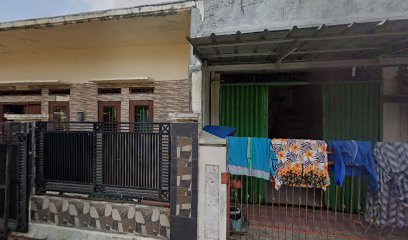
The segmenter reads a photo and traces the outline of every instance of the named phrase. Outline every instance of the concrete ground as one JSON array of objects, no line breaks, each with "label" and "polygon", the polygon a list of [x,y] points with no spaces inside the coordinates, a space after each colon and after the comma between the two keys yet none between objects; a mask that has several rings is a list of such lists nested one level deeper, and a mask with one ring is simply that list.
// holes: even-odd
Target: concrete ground
[{"label": "concrete ground", "polygon": [[46,224],[30,223],[28,233],[22,233],[10,232],[8,240],[29,240],[33,239],[38,240],[42,239],[53,240],[84,240],[88,239],[109,240],[156,240],[157,238],[139,236],[124,234],[117,234],[86,230],[74,228],[63,227]]}]

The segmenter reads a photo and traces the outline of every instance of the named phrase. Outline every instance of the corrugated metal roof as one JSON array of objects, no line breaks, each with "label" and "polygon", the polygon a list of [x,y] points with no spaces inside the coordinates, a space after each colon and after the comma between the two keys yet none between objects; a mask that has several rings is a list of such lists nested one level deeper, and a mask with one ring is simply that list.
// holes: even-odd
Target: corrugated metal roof
[{"label": "corrugated metal roof", "polygon": [[195,54],[209,65],[247,64],[256,63],[287,63],[313,61],[321,61],[344,60],[355,59],[357,60],[364,59],[402,57],[408,56],[408,20],[386,20],[388,21],[374,22],[354,23],[346,25],[320,26],[305,28],[297,28],[295,25],[292,29],[272,31],[266,30],[261,32],[243,33],[238,32],[230,35],[219,35],[211,34],[210,36],[194,38],[188,38],[189,42],[193,45]]}]

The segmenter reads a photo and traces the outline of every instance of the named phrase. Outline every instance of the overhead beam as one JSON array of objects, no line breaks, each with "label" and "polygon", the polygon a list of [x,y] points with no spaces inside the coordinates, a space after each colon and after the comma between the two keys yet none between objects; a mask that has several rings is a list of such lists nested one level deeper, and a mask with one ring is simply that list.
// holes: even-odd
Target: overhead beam
[{"label": "overhead beam", "polygon": [[207,48],[222,47],[228,47],[239,46],[257,44],[265,44],[284,43],[291,42],[294,40],[292,39],[274,39],[270,40],[260,40],[242,41],[242,40],[239,42],[230,42],[214,44],[207,44],[197,45],[198,48],[202,48],[203,49]]},{"label": "overhead beam", "polygon": [[380,37],[393,36],[408,36],[408,31],[401,31],[399,32],[381,32],[353,34],[347,34],[327,36],[304,37],[272,39],[266,40],[261,40],[263,39],[245,41],[235,42],[223,42],[215,44],[209,43],[211,44],[203,44],[197,45],[197,48],[203,49],[207,48],[222,47],[227,47],[247,45],[266,44],[280,43],[291,42],[294,40],[296,40],[300,42],[305,41],[315,41],[338,40],[345,39],[368,38]]},{"label": "overhead beam", "polygon": [[275,61],[276,63],[280,63],[287,57],[292,53],[297,50],[299,46],[299,42],[297,41],[295,41],[292,43],[284,50],[282,52],[276,59]]},{"label": "overhead beam", "polygon": [[381,49],[380,56],[391,55],[402,51],[406,51],[408,48],[408,39],[404,39],[397,41],[390,44],[390,47],[387,47],[382,50]]},{"label": "overhead beam", "polygon": [[351,67],[356,66],[389,66],[404,65],[408,64],[408,57],[395,57],[397,58],[371,59],[358,59],[327,61],[317,61],[281,63],[271,63],[249,64],[220,65],[212,65],[208,66],[208,71],[215,71],[219,72],[226,71],[254,71],[273,70],[277,71],[284,70],[304,70],[308,69],[331,68]]},{"label": "overhead beam", "polygon": [[246,53],[230,53],[218,54],[214,54],[206,55],[206,58],[218,58],[239,57],[243,57],[260,56],[276,56],[280,54],[280,52],[248,52]]},{"label": "overhead beam", "polygon": [[[338,53],[345,52],[366,51],[379,50],[382,48],[371,47],[367,47],[365,48],[354,48],[332,49],[321,49],[317,50],[299,51],[295,51],[290,54],[292,55],[298,55],[314,53]],[[256,53],[248,52],[246,53],[234,53],[216,54],[206,55],[206,58],[217,58],[238,57],[259,56],[277,56],[281,54],[281,52],[260,52]]]}]

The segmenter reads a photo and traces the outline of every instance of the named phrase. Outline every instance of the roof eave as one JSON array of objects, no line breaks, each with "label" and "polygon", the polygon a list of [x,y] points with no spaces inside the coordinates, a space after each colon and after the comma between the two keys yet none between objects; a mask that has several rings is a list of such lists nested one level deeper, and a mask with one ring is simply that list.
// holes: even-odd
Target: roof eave
[{"label": "roof eave", "polygon": [[0,23],[0,31],[16,30],[18,29],[50,27],[54,26],[80,23],[116,19],[149,16],[158,16],[172,14],[179,12],[187,11],[196,6],[195,1],[178,1],[178,2],[140,6],[128,8],[124,8],[89,12],[52,17],[13,21]]}]

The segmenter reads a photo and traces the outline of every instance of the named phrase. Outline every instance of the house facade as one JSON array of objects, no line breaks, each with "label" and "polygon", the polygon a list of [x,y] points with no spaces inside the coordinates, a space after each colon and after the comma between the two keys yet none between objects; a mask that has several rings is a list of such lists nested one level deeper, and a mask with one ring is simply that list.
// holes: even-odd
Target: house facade
[{"label": "house facade", "polygon": [[44,114],[44,120],[75,121],[111,121],[118,122],[151,121],[161,122],[169,120],[169,113],[188,113],[190,109],[190,86],[187,68],[189,61],[189,46],[184,37],[189,35],[190,9],[184,5],[178,9],[169,11],[166,7],[142,8],[137,11],[114,11],[97,14],[80,14],[75,16],[8,23],[3,23],[1,27],[2,50],[1,65],[1,91],[2,114]]},{"label": "house facade", "polygon": [[[298,1],[287,1],[283,3],[276,1],[248,1],[244,3],[225,1],[206,1],[194,12],[197,17],[192,17],[192,35],[196,56],[202,59],[204,77],[203,86],[206,93],[213,93],[203,95],[203,122],[218,124],[220,120],[219,105],[219,99],[223,97],[212,91],[219,80],[224,83],[231,82],[232,84],[254,82],[253,78],[265,78],[259,81],[267,82],[272,80],[261,76],[269,73],[320,72],[312,75],[309,79],[313,78],[316,82],[323,81],[329,81],[339,75],[335,70],[348,72],[342,74],[345,82],[350,81],[349,76],[359,78],[359,69],[376,67],[381,72],[372,69],[366,70],[374,75],[365,77],[364,82],[377,77],[382,81],[381,94],[387,96],[382,106],[384,110],[379,118],[384,118],[382,129],[384,140],[405,140],[407,136],[403,122],[399,123],[404,130],[400,132],[398,128],[391,129],[387,124],[393,125],[391,118],[400,121],[405,121],[404,110],[396,110],[404,105],[401,101],[393,101],[388,96],[400,94],[404,89],[397,90],[399,84],[396,78],[398,67],[404,65],[405,61],[378,64],[374,64],[361,61],[363,57],[358,51],[359,42],[351,49],[354,55],[350,56],[338,56],[339,52],[344,53],[346,49],[331,49],[348,45],[343,43],[354,40],[345,36],[343,42],[334,46],[333,40],[336,34],[356,33],[381,31],[381,28],[374,30],[377,24],[386,30],[389,23],[400,21],[401,26],[394,25],[394,29],[403,29],[407,8],[406,3],[402,1],[393,1],[385,3],[381,1],[338,1],[334,4],[324,1],[313,1],[313,3],[302,3]],[[319,44],[326,40],[331,42],[322,47],[318,52],[326,50],[326,57],[313,52],[311,44],[304,43],[302,48],[296,44],[292,48],[288,45],[278,45],[279,41],[273,42],[274,38],[282,39],[288,33],[286,37],[300,40],[307,37],[333,35],[333,38],[323,39],[314,43]],[[357,59],[361,62],[348,61],[350,63],[335,62],[331,65],[321,65],[322,61],[327,59],[336,60],[349,59]],[[382,40],[383,46],[386,42],[384,38],[366,37],[359,36],[361,41],[374,40]],[[268,47],[273,48],[275,52],[282,51],[288,56],[280,56],[276,53],[268,54]],[[273,57],[281,65],[255,65],[273,62]],[[310,64],[284,65],[285,61],[288,63],[311,62]],[[307,61],[300,58],[300,54],[316,54],[307,56]],[[292,76],[293,81],[302,81],[302,77]],[[364,58],[371,58],[376,55],[371,53]],[[326,28],[334,33],[322,32]],[[275,79],[280,76],[269,77]],[[226,76],[224,81],[222,74]],[[210,99],[209,95],[216,99]]]},{"label": "house facade", "polygon": [[[193,168],[196,176],[197,148],[197,116],[192,114],[192,86],[188,69],[190,58],[190,47],[185,38],[190,35],[191,9],[195,6],[195,2],[179,2],[48,18],[1,23],[0,29],[1,49],[0,100],[1,136],[21,136],[18,141],[11,143],[20,146],[13,156],[4,153],[5,159],[12,158],[11,170],[7,168],[6,160],[1,162],[0,171],[6,177],[1,179],[1,186],[7,186],[5,179],[12,179],[11,188],[1,192],[0,225],[0,239],[7,228],[11,235],[33,238],[69,239],[130,239],[161,238],[167,239],[184,234],[182,220],[197,214],[192,207]],[[21,122],[42,121],[34,126]],[[23,175],[6,175],[15,171]],[[189,123],[169,123],[181,120]],[[23,195],[16,195],[15,188]],[[10,212],[3,209],[17,209]]]},{"label": "house facade", "polygon": [[[406,34],[408,4],[403,1],[259,1],[204,1],[194,12],[196,17],[192,16],[192,34],[189,40],[197,60],[190,68],[193,73],[200,72],[202,77],[202,114],[203,124],[231,126],[237,129],[236,135],[246,137],[345,140],[400,142],[407,142],[407,92],[404,86],[406,81],[405,37],[398,34]],[[317,192],[295,189],[275,191],[272,184],[243,176],[233,177],[229,182],[223,173],[229,172],[224,161],[227,157],[226,142],[203,133],[200,141],[199,212],[206,212],[198,218],[199,226],[198,233],[199,239],[226,239],[230,236],[237,239],[270,237],[278,239],[282,237],[318,238],[323,230],[327,238],[355,232],[340,225],[342,219],[334,220],[344,212],[353,213],[359,212],[366,205],[359,194],[353,195],[353,191],[360,191],[366,184],[352,186],[354,180],[343,188],[332,186],[327,192]],[[230,211],[236,212],[238,206],[242,215],[243,232],[236,231],[237,215],[230,215]],[[311,214],[318,205],[327,218],[316,223],[317,215]],[[350,217],[349,226],[364,225]],[[350,202],[345,204],[344,196]],[[336,224],[343,232],[336,230]],[[366,227],[367,232],[373,228]]]},{"label": "house facade", "polygon": [[[76,131],[75,124],[91,124],[84,129],[93,136],[89,143],[95,146],[88,160],[100,164],[118,161],[101,169],[119,169],[123,174],[93,170],[102,179],[91,180],[92,186],[62,184],[46,174],[36,186],[42,187],[31,199],[31,236],[58,236],[82,229],[77,238],[152,237],[179,239],[229,239],[231,227],[230,207],[239,207],[246,225],[248,235],[236,234],[236,238],[282,237],[288,233],[307,238],[320,237],[324,229],[327,238],[341,235],[336,229],[337,216],[349,216],[350,221],[361,215],[362,202],[348,187],[313,193],[297,189],[275,192],[269,182],[232,178],[226,174],[226,141],[205,133],[198,134],[204,125],[225,125],[237,128],[237,136],[249,137],[329,139],[351,139],[369,141],[408,141],[407,57],[408,3],[402,0],[384,1],[282,1],[250,1],[206,0],[202,1],[183,1],[174,3],[0,24],[0,98],[2,117],[16,119],[15,114],[26,114],[26,118],[54,122],[71,121],[70,127],[57,129],[63,133]],[[128,170],[127,159],[147,159],[154,155],[168,157],[165,177],[171,175],[159,193],[165,192],[164,201],[146,201],[142,198],[137,204],[106,199],[76,197],[66,198],[70,192],[90,194],[123,193],[137,189],[137,194],[146,190],[137,184],[111,185],[116,176],[134,177]],[[144,139],[133,142],[119,138],[103,138],[114,132],[148,135],[152,133],[171,136],[163,149],[169,150],[168,155],[157,154]],[[319,212],[320,232],[293,227],[294,219],[314,224],[316,207]],[[142,157],[134,155],[123,142],[143,146],[150,151]],[[165,124],[170,121],[185,122],[171,125],[170,133],[162,126],[144,127],[135,123],[160,122]],[[131,122],[105,130],[103,122]],[[55,128],[44,125],[40,132],[46,136],[54,134]],[[329,201],[339,197],[339,190],[349,202]],[[50,152],[38,162],[57,158]],[[286,205],[286,209],[279,208],[276,219],[273,207]],[[143,164],[134,168],[149,173]],[[269,226],[269,217],[278,223]],[[62,196],[49,195],[58,191]],[[361,183],[355,188],[361,190]]]}]

